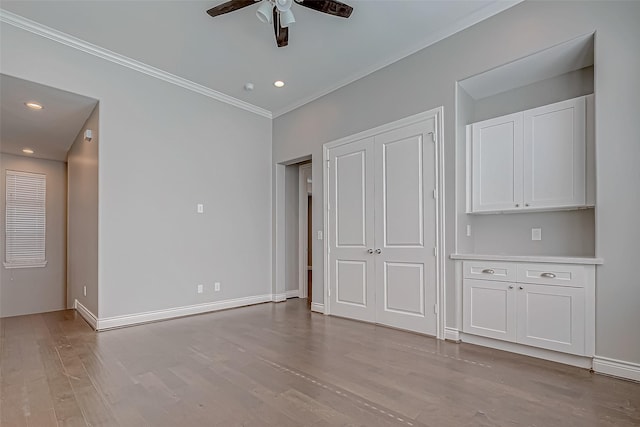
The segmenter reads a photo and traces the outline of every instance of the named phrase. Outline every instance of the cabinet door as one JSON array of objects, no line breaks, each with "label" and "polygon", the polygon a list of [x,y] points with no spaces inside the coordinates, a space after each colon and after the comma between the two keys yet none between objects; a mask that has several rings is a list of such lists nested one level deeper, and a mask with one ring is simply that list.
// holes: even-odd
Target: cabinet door
[{"label": "cabinet door", "polygon": [[522,123],[523,117],[521,112],[472,124],[472,144],[471,148],[472,164],[472,212],[493,211],[500,211],[520,209],[523,198],[522,152],[523,146],[522,138],[523,132]]},{"label": "cabinet door", "polygon": [[537,208],[585,206],[586,186],[585,158],[586,154],[585,133],[585,98],[583,97],[524,111],[524,197],[525,207]]},{"label": "cabinet door", "polygon": [[524,344],[569,353],[581,355],[585,354],[585,293],[584,288],[527,284],[518,284],[517,297],[517,343]]},{"label": "cabinet door", "polygon": [[487,280],[465,279],[463,283],[463,332],[502,340],[515,341],[516,336],[515,324],[515,287],[514,283]]}]

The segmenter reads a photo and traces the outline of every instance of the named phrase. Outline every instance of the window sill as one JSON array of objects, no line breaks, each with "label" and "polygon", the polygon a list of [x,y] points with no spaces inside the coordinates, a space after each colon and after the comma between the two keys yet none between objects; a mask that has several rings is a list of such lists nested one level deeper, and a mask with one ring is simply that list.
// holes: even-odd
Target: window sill
[{"label": "window sill", "polygon": [[7,269],[28,268],[39,268],[44,267],[48,264],[46,260],[41,262],[21,263],[15,263],[3,262],[4,267]]}]

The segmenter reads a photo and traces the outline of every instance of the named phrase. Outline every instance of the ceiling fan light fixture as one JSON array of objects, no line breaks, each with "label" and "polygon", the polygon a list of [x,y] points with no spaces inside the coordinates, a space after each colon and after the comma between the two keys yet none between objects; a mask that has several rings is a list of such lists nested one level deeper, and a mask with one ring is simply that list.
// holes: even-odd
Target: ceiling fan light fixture
[{"label": "ceiling fan light fixture", "polygon": [[295,18],[291,10],[284,10],[286,11],[282,11],[279,13],[280,19],[280,23],[281,27],[286,28],[290,26],[288,25],[295,23]]},{"label": "ceiling fan light fixture", "polygon": [[275,0],[275,5],[279,12],[283,12],[291,10],[290,9],[292,4],[292,0]]},{"label": "ceiling fan light fixture", "polygon": [[268,0],[263,0],[256,12],[256,15],[261,22],[270,24],[272,21],[272,16],[273,4]]}]

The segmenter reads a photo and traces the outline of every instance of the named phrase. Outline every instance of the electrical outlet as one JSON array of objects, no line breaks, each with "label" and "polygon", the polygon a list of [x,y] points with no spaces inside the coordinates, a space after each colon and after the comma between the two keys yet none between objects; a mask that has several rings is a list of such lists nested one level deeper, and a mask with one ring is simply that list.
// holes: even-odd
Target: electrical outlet
[{"label": "electrical outlet", "polygon": [[216,292],[220,291],[221,286],[220,282],[215,282],[214,287],[214,291]]},{"label": "electrical outlet", "polygon": [[203,293],[204,289],[204,285],[200,284],[198,284],[197,287],[197,293],[199,294]]},{"label": "electrical outlet", "polygon": [[85,284],[83,287],[83,294],[86,298],[87,294],[87,288]]},{"label": "electrical outlet", "polygon": [[532,228],[532,230],[531,239],[534,241],[540,241],[541,239],[541,228]]},{"label": "electrical outlet", "polygon": [[318,240],[322,240],[323,238],[323,232],[319,230],[318,232],[317,230],[317,238]]}]

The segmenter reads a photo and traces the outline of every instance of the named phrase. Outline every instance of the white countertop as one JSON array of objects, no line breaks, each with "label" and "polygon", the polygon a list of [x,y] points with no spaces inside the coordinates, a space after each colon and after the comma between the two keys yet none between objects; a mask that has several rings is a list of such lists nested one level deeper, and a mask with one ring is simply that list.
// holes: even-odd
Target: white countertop
[{"label": "white countertop", "polygon": [[605,262],[602,258],[590,257],[576,257],[554,256],[543,256],[533,255],[529,256],[517,255],[504,255],[472,254],[459,254],[455,253],[450,255],[450,258],[454,260],[468,260],[501,261],[524,262],[554,263],[571,264],[601,265]]}]

